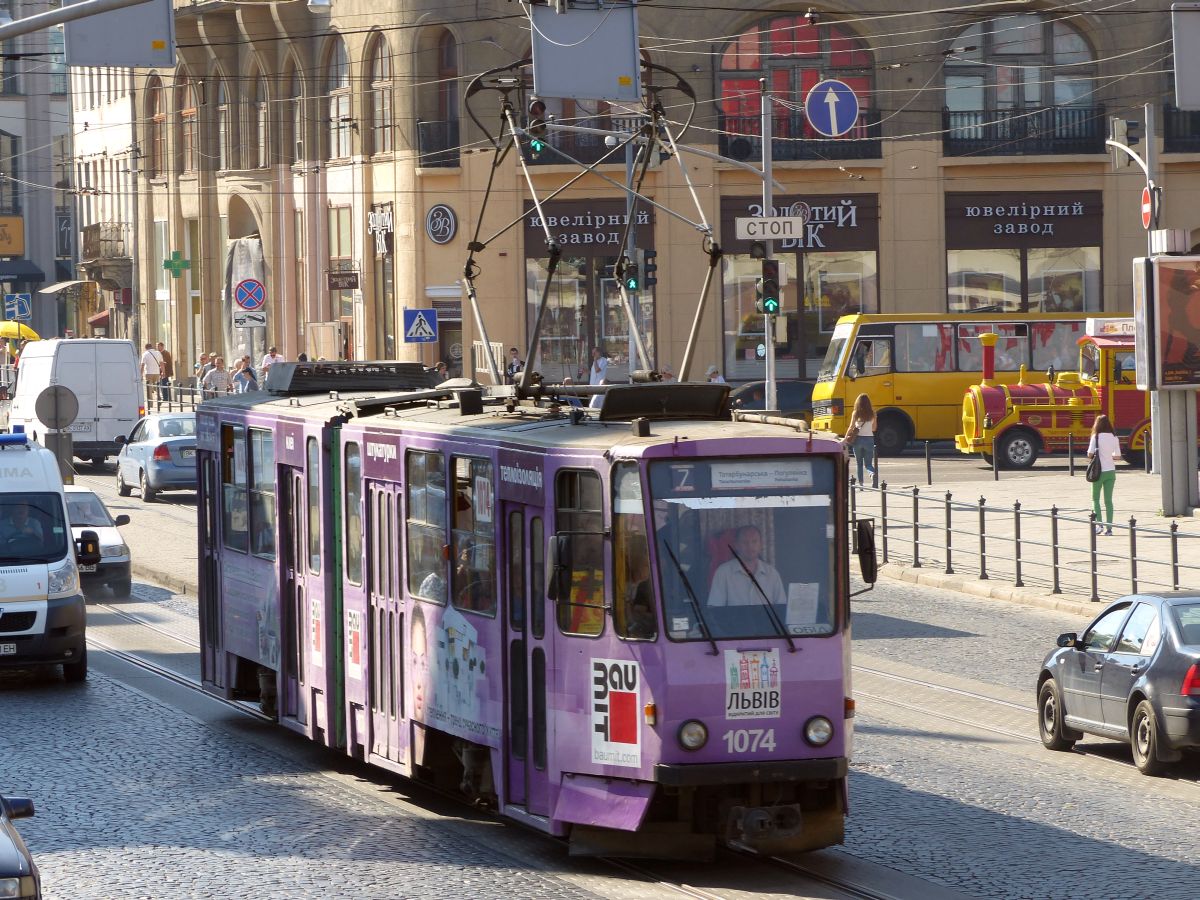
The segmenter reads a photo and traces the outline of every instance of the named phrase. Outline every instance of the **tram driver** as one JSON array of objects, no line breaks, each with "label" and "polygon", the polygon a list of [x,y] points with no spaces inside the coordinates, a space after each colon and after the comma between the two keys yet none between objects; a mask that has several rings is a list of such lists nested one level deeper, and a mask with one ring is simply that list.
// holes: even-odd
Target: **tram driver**
[{"label": "tram driver", "polygon": [[[763,540],[761,530],[756,525],[743,525],[737,529],[731,549],[735,555],[717,568],[714,574],[708,600],[709,607],[762,605],[764,595],[774,605],[786,606],[787,598],[781,577],[777,569],[762,558]],[[748,573],[753,573],[753,581]]]}]

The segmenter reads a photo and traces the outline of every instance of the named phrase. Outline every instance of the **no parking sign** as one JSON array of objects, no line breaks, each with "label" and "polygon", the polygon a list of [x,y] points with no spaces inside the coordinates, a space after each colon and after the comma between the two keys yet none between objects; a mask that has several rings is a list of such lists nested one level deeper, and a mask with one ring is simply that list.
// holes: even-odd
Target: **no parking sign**
[{"label": "no parking sign", "polygon": [[255,327],[265,327],[266,321],[265,305],[266,301],[265,286],[260,280],[250,278],[239,281],[234,290],[233,323],[234,328]]}]

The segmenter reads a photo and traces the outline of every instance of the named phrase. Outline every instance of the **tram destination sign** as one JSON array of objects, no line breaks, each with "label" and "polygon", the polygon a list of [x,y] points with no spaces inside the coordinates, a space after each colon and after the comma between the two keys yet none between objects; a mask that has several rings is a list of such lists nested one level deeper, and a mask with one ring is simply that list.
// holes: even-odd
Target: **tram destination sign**
[{"label": "tram destination sign", "polygon": [[787,217],[739,217],[735,219],[736,237],[740,240],[779,240],[803,237],[808,219],[802,216],[789,216]]}]

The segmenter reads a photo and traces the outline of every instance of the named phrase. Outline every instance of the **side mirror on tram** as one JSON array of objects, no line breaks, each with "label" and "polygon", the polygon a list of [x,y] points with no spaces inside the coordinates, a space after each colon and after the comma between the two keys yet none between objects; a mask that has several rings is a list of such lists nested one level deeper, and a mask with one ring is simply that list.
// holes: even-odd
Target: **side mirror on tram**
[{"label": "side mirror on tram", "polygon": [[571,536],[566,534],[555,534],[550,537],[546,576],[547,594],[552,601],[558,602],[569,598],[572,575],[572,557]]},{"label": "side mirror on tram", "polygon": [[84,530],[76,543],[76,557],[78,565],[91,566],[97,565],[101,560],[100,546],[98,535],[94,530]]},{"label": "side mirror on tram", "polygon": [[876,582],[878,574],[878,564],[876,552],[874,521],[869,519],[858,519],[855,524],[857,553],[859,561],[861,576],[865,583],[872,584]]}]

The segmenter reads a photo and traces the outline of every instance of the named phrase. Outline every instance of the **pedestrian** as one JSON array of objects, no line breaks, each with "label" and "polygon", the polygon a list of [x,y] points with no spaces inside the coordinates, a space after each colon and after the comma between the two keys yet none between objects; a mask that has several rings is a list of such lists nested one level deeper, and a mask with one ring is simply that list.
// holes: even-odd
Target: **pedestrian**
[{"label": "pedestrian", "polygon": [[307,353],[302,352],[297,356],[297,361],[301,363],[305,363],[309,362],[309,358]]},{"label": "pedestrian", "polygon": [[719,369],[714,363],[706,368],[706,380],[710,383],[726,384],[725,380],[721,375]]},{"label": "pedestrian", "polygon": [[162,369],[163,359],[160,353],[155,349],[154,345],[149,342],[145,344],[140,363],[140,369],[145,388],[148,401],[153,399],[154,395],[158,392]]},{"label": "pedestrian", "polygon": [[505,373],[509,384],[516,382],[516,376],[522,372],[525,366],[525,362],[520,359],[517,347],[510,347],[510,357],[507,363]]},{"label": "pedestrian", "polygon": [[230,389],[231,383],[229,374],[225,368],[224,357],[215,357],[215,362],[204,377],[202,383],[204,399],[214,398],[219,394],[227,393]]},{"label": "pedestrian", "polygon": [[160,400],[170,400],[170,384],[171,380],[174,376],[173,359],[172,355],[165,347],[163,342],[159,341],[156,348],[161,358],[162,363],[159,384],[159,396]]},{"label": "pedestrian", "polygon": [[857,463],[857,480],[861,486],[864,482],[864,468],[872,475],[872,487],[878,487],[878,474],[875,458],[875,432],[877,425],[877,417],[867,393],[860,393],[855,401],[843,443],[852,449]]},{"label": "pedestrian", "polygon": [[259,390],[258,380],[248,355],[238,362],[232,380],[234,393],[244,393]]},{"label": "pedestrian", "polygon": [[663,362],[660,367],[660,381],[666,383],[675,382],[676,380],[671,364]]},{"label": "pedestrian", "polygon": [[277,347],[271,346],[260,362],[259,369],[264,381],[266,380],[269,370],[275,363],[284,361],[284,357],[277,353]]},{"label": "pedestrian", "polygon": [[[1122,458],[1120,443],[1115,434],[1109,416],[1101,414],[1095,418],[1087,453],[1088,460],[1098,455],[1101,469],[1100,479],[1092,483],[1092,501],[1096,534],[1112,535],[1113,507],[1113,493],[1116,475],[1116,461]],[[1101,491],[1103,492],[1107,526],[1102,526],[1100,501]]]},{"label": "pedestrian", "polygon": [[599,348],[592,348],[592,361],[589,370],[589,385],[600,385],[606,383],[606,377],[609,361],[607,355]]}]

